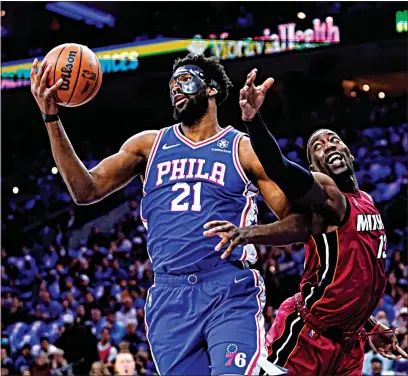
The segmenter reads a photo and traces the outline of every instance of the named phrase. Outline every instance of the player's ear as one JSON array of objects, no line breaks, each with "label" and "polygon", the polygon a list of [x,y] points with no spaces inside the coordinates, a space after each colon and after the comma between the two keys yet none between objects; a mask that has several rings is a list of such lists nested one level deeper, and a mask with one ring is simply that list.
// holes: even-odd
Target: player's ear
[{"label": "player's ear", "polygon": [[217,89],[212,87],[208,87],[208,94],[210,97],[214,97],[218,94],[218,90]]},{"label": "player's ear", "polygon": [[351,160],[354,161],[355,159],[353,155],[351,153]]}]

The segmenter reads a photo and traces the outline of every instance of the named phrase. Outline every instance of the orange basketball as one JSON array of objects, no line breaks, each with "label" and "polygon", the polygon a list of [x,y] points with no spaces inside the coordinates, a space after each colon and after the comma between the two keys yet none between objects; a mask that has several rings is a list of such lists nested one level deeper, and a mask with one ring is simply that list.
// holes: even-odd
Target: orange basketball
[{"label": "orange basketball", "polygon": [[48,86],[51,86],[61,78],[63,82],[56,92],[58,104],[68,107],[73,107],[82,105],[88,102],[95,97],[101,86],[102,80],[102,71],[100,63],[96,55],[87,47],[79,44],[72,43],[68,43],[56,47],[49,52],[45,58],[47,62],[52,64],[52,68],[49,74]]}]

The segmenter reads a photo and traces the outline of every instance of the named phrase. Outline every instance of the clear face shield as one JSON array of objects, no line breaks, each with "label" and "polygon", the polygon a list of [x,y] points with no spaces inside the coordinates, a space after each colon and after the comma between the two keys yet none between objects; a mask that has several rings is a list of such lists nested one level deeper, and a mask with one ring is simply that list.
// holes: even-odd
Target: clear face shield
[{"label": "clear face shield", "polygon": [[219,86],[217,82],[212,79],[207,79],[202,69],[197,66],[193,65],[186,65],[181,67],[176,70],[171,78],[169,83],[170,93],[172,105],[174,105],[174,100],[173,89],[175,85],[179,86],[183,94],[189,95],[196,94],[201,88],[206,81],[210,86],[215,88],[219,90]]}]

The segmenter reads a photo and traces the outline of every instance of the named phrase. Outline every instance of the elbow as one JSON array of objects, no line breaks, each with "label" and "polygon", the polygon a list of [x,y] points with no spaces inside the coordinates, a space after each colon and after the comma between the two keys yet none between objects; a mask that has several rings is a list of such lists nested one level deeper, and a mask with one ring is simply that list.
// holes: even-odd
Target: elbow
[{"label": "elbow", "polygon": [[87,194],[81,193],[83,194],[78,194],[74,195],[74,194],[71,195],[75,204],[79,206],[84,206],[92,204],[97,201],[94,195],[90,193],[85,193]]},{"label": "elbow", "polygon": [[91,199],[83,197],[73,197],[73,200],[76,205],[80,206],[84,206],[92,204],[94,202]]},{"label": "elbow", "polygon": [[84,206],[92,204],[98,201],[97,196],[96,188],[94,183],[92,182],[84,186],[78,187],[78,188],[74,190],[72,185],[70,190],[71,196],[75,204],[80,206]]}]

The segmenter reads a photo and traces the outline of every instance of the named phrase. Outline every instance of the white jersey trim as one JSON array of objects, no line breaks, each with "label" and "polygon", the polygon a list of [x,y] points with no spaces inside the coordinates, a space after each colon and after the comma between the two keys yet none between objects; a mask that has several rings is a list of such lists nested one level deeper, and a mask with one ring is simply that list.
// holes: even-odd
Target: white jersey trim
[{"label": "white jersey trim", "polygon": [[150,154],[148,158],[145,173],[143,184],[143,194],[145,195],[146,193],[144,189],[147,183],[151,165],[153,161],[155,156],[162,137],[164,133],[167,128],[162,128],[158,133],[153,144]]},{"label": "white jersey trim", "polygon": [[250,183],[250,181],[246,175],[242,166],[239,159],[239,143],[241,139],[245,136],[247,136],[243,133],[238,133],[234,139],[233,144],[233,159],[234,165],[238,173],[246,185]]},{"label": "white jersey trim", "polygon": [[194,142],[190,140],[181,133],[179,128],[181,124],[180,123],[173,126],[174,132],[177,138],[192,149],[196,149],[209,144],[221,138],[233,128],[232,126],[229,126],[225,128],[221,131],[215,135],[205,140],[198,142]]}]

